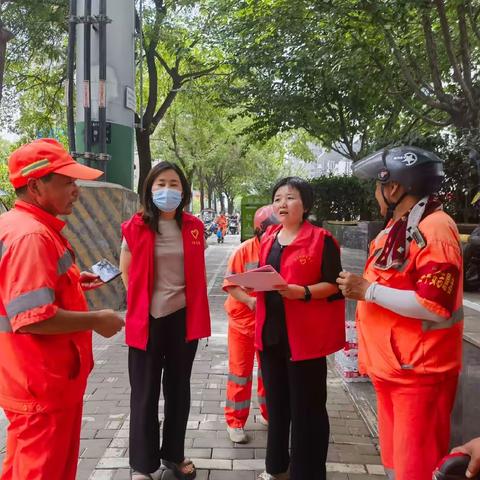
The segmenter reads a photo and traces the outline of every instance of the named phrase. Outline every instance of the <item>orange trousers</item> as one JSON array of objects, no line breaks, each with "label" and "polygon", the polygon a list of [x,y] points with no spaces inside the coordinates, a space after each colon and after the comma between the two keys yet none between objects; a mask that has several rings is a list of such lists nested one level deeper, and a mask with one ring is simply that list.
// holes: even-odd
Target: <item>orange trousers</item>
[{"label": "orange trousers", "polygon": [[54,412],[44,413],[22,414],[4,411],[9,422],[7,433],[6,453],[0,480],[75,480],[78,460],[82,414],[82,401],[76,407]]},{"label": "orange trousers", "polygon": [[436,378],[431,378],[426,384],[420,378],[418,383],[410,385],[404,385],[378,379],[371,378],[377,394],[377,402],[381,456],[389,478],[397,480],[431,480],[433,471],[441,458],[449,452],[450,430],[450,417],[454,402],[458,380],[458,375],[440,375]]},{"label": "orange trousers", "polygon": [[[243,428],[249,416],[252,390],[252,375],[256,353],[254,345],[254,333],[247,335],[234,328],[229,326],[228,335],[229,367],[225,413],[226,423],[233,428]],[[258,356],[257,353],[258,373],[258,400],[260,411],[263,417],[268,421],[265,398],[265,393]]]}]

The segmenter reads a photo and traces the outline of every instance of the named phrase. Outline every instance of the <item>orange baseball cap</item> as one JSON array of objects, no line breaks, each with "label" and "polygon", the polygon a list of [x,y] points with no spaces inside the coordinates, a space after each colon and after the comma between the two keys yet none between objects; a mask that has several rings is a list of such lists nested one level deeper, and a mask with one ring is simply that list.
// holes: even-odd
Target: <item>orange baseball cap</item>
[{"label": "orange baseball cap", "polygon": [[29,178],[40,178],[51,173],[55,173],[82,180],[94,180],[103,174],[101,170],[94,169],[81,164],[74,160],[61,144],[56,140],[48,138],[42,138],[22,146],[16,150],[10,155],[8,163],[10,181],[14,188],[19,188],[25,186]]}]

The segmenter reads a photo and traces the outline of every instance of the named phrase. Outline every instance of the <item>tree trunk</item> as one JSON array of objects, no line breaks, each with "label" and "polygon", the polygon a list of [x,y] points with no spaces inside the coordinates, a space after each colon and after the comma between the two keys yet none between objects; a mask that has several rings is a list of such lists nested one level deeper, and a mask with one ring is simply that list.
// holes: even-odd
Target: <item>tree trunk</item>
[{"label": "tree trunk", "polygon": [[205,206],[205,187],[204,180],[202,175],[199,175],[199,180],[200,184],[199,188],[200,194],[200,209],[201,211],[204,210]]},{"label": "tree trunk", "polygon": [[3,86],[4,72],[5,68],[6,54],[7,43],[14,37],[12,33],[4,28],[2,23],[0,19],[0,103],[1,105]]},{"label": "tree trunk", "polygon": [[212,198],[213,194],[211,185],[207,182],[207,194],[208,208],[211,209],[212,209]]},{"label": "tree trunk", "polygon": [[229,215],[233,214],[234,202],[234,198],[229,195],[227,195],[228,207],[228,213]]},{"label": "tree trunk", "polygon": [[139,174],[137,190],[140,195],[144,181],[148,174],[151,168],[152,164],[151,151],[149,129],[142,129],[136,128],[136,139],[139,162]]},{"label": "tree trunk", "polygon": [[221,213],[225,213],[225,201],[224,196],[222,192],[218,192],[218,194],[220,202],[220,211]]}]

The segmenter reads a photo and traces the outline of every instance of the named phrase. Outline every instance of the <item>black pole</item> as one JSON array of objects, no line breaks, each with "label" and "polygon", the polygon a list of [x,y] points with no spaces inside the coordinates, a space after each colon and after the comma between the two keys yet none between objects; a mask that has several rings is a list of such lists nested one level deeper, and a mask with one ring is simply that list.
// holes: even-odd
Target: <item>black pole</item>
[{"label": "black pole", "polygon": [[68,48],[67,57],[68,61],[67,66],[67,77],[68,81],[67,90],[67,121],[68,135],[69,149],[72,154],[76,150],[75,131],[74,104],[74,82],[75,60],[76,31],[77,21],[77,0],[70,0],[69,30],[68,37]]},{"label": "black pole", "polygon": [[84,87],[84,131],[85,157],[87,165],[91,164],[90,160],[92,147],[91,134],[92,127],[91,122],[91,4],[91,0],[85,0],[84,7]]},{"label": "black pole", "polygon": [[[106,16],[107,10],[106,0],[100,0],[99,7],[99,101],[98,105],[99,127],[99,142],[101,158],[106,158],[107,150],[106,125],[106,85],[107,63],[107,47],[106,24],[107,20]],[[105,160],[100,162],[100,167],[104,173],[104,176],[106,180],[107,165],[107,161]]]}]

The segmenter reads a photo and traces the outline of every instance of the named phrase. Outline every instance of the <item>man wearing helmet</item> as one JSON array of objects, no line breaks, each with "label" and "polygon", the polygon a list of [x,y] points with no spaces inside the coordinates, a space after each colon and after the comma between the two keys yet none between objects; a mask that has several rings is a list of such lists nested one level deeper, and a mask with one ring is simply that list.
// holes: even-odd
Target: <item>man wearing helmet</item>
[{"label": "man wearing helmet", "polygon": [[379,432],[382,460],[388,475],[396,480],[430,480],[436,464],[449,450],[450,416],[454,401],[462,353],[463,311],[462,261],[459,235],[454,221],[443,211],[440,202],[433,196],[439,189],[444,175],[442,160],[432,153],[419,148],[406,146],[379,151],[353,165],[354,175],[364,179],[376,179],[377,183],[375,195],[382,214],[386,219],[385,228],[370,245],[370,250],[363,277],[343,271],[337,281],[345,297],[358,300],[357,313],[360,369],[369,375],[377,393]]},{"label": "man wearing helmet", "polygon": [[[252,375],[255,354],[254,339],[256,297],[245,292],[242,288],[224,280],[223,289],[229,294],[225,304],[225,309],[229,318],[228,342],[229,358],[229,369],[225,415],[229,437],[234,443],[247,443],[249,438],[243,430],[249,414],[252,386]],[[278,224],[278,220],[274,214],[272,205],[259,208],[255,213],[254,220],[254,237],[242,243],[235,251],[229,259],[227,275],[242,273],[252,269],[257,268],[260,245],[260,239],[268,226]],[[258,383],[258,399],[262,418],[266,421],[267,417],[264,388],[259,368]]]}]

